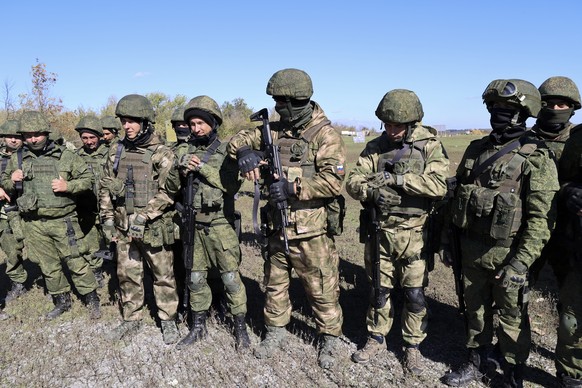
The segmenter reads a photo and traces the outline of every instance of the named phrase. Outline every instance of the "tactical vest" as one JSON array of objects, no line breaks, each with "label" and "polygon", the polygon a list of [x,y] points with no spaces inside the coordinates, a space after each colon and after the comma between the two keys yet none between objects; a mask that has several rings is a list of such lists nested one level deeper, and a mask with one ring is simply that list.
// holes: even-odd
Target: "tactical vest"
[{"label": "tactical vest", "polygon": [[23,195],[32,194],[37,198],[37,208],[62,208],[76,204],[70,193],[55,193],[52,189],[52,181],[59,178],[60,173],[58,168],[58,164],[63,152],[63,148],[58,148],[51,153],[35,157],[30,157],[23,160],[23,170],[28,177],[33,179],[25,179],[23,182]]},{"label": "tactical vest", "polygon": [[[274,141],[274,145],[279,147],[280,157],[282,168],[289,181],[293,181],[297,178],[309,178],[316,174],[315,157],[318,150],[317,145],[312,143],[312,140],[319,131],[325,126],[331,123],[329,120],[325,120],[320,123],[312,127],[305,130],[300,137],[294,137],[281,133],[280,137]],[[302,208],[313,208],[322,206],[325,204],[323,200],[300,201],[301,205],[296,201],[289,200]]]},{"label": "tactical vest", "polygon": [[[419,175],[423,173],[425,169],[426,159],[424,148],[428,141],[425,140],[412,143],[413,144],[403,143],[401,148],[392,149],[379,155],[378,162],[377,171],[387,171],[394,174],[401,175],[408,173]],[[426,214],[430,208],[431,200],[425,197],[407,195],[402,188],[394,188],[401,197],[401,201],[400,205],[391,206],[389,214],[420,215]]]},{"label": "tactical vest", "polygon": [[152,157],[154,150],[147,148],[144,153],[133,151],[125,150],[124,157],[119,158],[119,163],[117,177],[126,183],[126,190],[129,166],[132,166],[133,172],[133,180],[135,196],[133,200],[135,208],[142,208],[146,207],[148,203],[158,192],[158,182],[154,178],[154,172],[153,168]]},{"label": "tactical vest", "polygon": [[476,176],[473,172],[478,166],[497,154],[500,150],[490,149],[477,155],[470,155],[465,159],[464,172],[460,179],[461,184],[453,201],[453,207],[452,222],[459,227],[467,230],[474,235],[492,238],[498,246],[509,247],[522,226],[523,198],[522,176],[524,163],[527,159],[537,148],[537,143],[530,142],[521,145],[518,149],[500,156],[495,160],[481,173]]}]

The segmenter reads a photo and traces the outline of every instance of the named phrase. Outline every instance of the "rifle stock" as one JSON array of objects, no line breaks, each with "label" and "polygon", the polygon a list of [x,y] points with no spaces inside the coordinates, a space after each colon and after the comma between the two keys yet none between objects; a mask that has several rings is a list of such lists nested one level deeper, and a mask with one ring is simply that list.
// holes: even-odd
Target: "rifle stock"
[{"label": "rifle stock", "polygon": [[[279,180],[283,175],[283,173],[278,146],[274,145],[270,129],[268,114],[268,110],[264,108],[259,111],[254,113],[250,117],[250,121],[262,121],[262,139],[264,151],[264,156],[268,163],[268,178],[266,182],[269,185]],[[284,242],[285,254],[289,255],[289,243],[286,228],[289,224],[287,210],[287,201],[282,201],[275,204],[279,213],[281,221],[281,225],[277,225],[280,227]]]}]

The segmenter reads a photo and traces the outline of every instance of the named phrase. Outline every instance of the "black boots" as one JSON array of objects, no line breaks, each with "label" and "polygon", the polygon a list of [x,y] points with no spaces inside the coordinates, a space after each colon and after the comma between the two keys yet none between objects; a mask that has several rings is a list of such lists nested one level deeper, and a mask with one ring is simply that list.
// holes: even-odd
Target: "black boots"
[{"label": "black boots", "polygon": [[245,320],[245,315],[243,314],[238,315],[234,316],[234,333],[236,342],[235,346],[236,346],[237,351],[241,351],[250,347],[250,339],[247,332]]},{"label": "black boots", "polygon": [[13,282],[12,280],[11,284],[11,288],[7,293],[5,299],[5,303],[8,303],[16,299],[27,292],[27,290],[24,285],[23,283]]},{"label": "black boots", "polygon": [[462,387],[467,385],[473,381],[480,381],[484,375],[482,372],[482,364],[486,358],[484,348],[470,349],[469,361],[464,364],[457,370],[446,373],[442,380],[443,383],[449,386],[458,387]]},{"label": "black boots", "polygon": [[69,292],[66,292],[61,294],[53,295],[53,301],[55,305],[54,309],[50,311],[50,312],[46,314],[46,317],[49,321],[56,318],[65,312],[71,309],[71,296]]},{"label": "black boots", "polygon": [[503,388],[523,388],[523,384],[524,364],[517,364],[515,365],[504,363],[503,370]]},{"label": "black boots", "polygon": [[194,312],[192,317],[193,323],[189,333],[176,345],[176,349],[183,349],[195,342],[203,339],[207,336],[206,319],[207,314],[206,310],[201,312]]},{"label": "black boots", "polygon": [[101,318],[100,305],[100,300],[98,295],[96,291],[95,290],[90,293],[86,295],[85,296],[85,303],[90,312],[90,318],[93,319],[97,319]]}]

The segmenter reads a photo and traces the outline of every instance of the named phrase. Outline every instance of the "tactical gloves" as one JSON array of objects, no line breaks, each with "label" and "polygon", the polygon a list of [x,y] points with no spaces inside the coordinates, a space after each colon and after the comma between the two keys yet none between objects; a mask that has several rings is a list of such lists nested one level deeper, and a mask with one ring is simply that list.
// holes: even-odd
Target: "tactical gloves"
[{"label": "tactical gloves", "polygon": [[574,213],[578,213],[582,208],[582,186],[574,184],[570,184],[564,188],[564,194],[566,201],[566,205],[569,210]]},{"label": "tactical gloves", "polygon": [[139,214],[132,220],[134,221],[130,222],[128,234],[130,238],[137,239],[143,239],[145,231],[145,226],[147,219],[146,217],[140,214]]},{"label": "tactical gloves", "polygon": [[369,187],[367,190],[367,197],[368,201],[374,203],[381,211],[385,212],[389,210],[391,206],[399,205],[401,201],[400,195],[393,189],[388,187],[382,188],[373,188]]},{"label": "tactical gloves", "polygon": [[526,265],[517,260],[512,259],[509,263],[500,270],[496,276],[497,279],[501,279],[502,286],[509,290],[514,289],[518,289],[524,286],[526,282],[527,278],[528,269]]},{"label": "tactical gloves", "polygon": [[269,189],[270,191],[270,197],[271,201],[276,202],[274,203],[282,202],[286,200],[291,197],[296,197],[294,181],[289,182],[286,178],[282,177],[280,180],[271,184]]},{"label": "tactical gloves", "polygon": [[382,187],[395,186],[396,182],[395,176],[387,171],[381,171],[383,172],[371,173],[366,176],[367,183],[371,187],[378,188]]},{"label": "tactical gloves", "polygon": [[259,164],[263,160],[263,156],[261,152],[253,150],[248,146],[244,146],[237,150],[237,158],[239,169],[241,173],[245,174],[254,170]]}]

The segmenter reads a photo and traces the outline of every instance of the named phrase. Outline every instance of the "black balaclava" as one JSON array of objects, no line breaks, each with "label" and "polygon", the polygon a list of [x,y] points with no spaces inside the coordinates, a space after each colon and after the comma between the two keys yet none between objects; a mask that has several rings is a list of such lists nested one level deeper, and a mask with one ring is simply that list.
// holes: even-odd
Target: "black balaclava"
[{"label": "black balaclava", "polygon": [[491,117],[490,118],[490,122],[492,130],[489,136],[493,144],[504,144],[520,137],[525,133],[526,129],[525,122],[527,118],[527,113],[516,108],[509,108],[493,107],[489,109]]},{"label": "black balaclava", "polygon": [[542,107],[539,114],[536,122],[539,132],[546,137],[551,138],[557,137],[564,128],[574,114],[574,108],[571,107],[567,109],[558,110],[547,107]]},{"label": "black balaclava", "polygon": [[286,98],[286,105],[275,106],[275,109],[280,116],[281,122],[292,129],[299,129],[310,120],[313,112],[313,106],[310,100],[301,100]]}]

